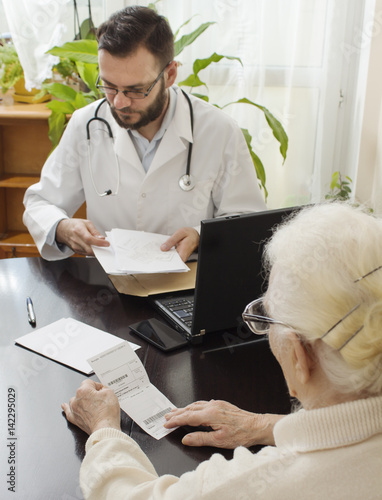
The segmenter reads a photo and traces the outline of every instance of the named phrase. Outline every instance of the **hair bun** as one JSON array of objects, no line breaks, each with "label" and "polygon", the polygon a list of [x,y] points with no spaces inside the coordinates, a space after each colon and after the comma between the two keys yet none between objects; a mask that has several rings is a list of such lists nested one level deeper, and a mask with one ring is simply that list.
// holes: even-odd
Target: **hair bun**
[{"label": "hair bun", "polygon": [[341,349],[341,353],[345,361],[351,366],[357,369],[360,368],[364,368],[369,364],[374,364],[377,357],[382,355],[382,337],[381,333],[382,317],[382,302],[377,302],[369,306],[368,305],[366,312],[364,312],[363,327],[345,346]]}]

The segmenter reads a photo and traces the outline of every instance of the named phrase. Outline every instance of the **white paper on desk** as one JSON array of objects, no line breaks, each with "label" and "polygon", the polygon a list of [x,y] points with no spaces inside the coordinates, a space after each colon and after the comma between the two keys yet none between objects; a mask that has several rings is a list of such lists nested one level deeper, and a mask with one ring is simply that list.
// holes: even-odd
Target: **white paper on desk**
[{"label": "white paper on desk", "polygon": [[145,369],[138,357],[126,341],[124,343],[99,354],[88,360],[102,384],[111,388],[117,396],[121,407],[140,427],[154,438],[159,439],[176,429],[166,429],[162,426],[166,422],[164,415],[175,407],[156,387],[151,384]]},{"label": "white paper on desk", "polygon": [[[118,275],[122,272],[126,274],[186,272],[189,271],[188,266],[183,262],[175,248],[164,253],[160,248],[161,244],[167,240],[168,236],[159,234],[140,231],[119,229],[112,229],[112,231],[106,233],[107,239],[110,243],[115,259],[114,265]],[[108,267],[110,268],[111,261],[110,260],[112,252],[100,252],[95,246],[95,254],[98,259],[108,259]]]},{"label": "white paper on desk", "polygon": [[[87,375],[93,374],[92,368],[86,359],[93,356],[101,351],[115,346],[125,341],[120,338],[76,320],[72,318],[63,318],[53,323],[38,329],[15,340],[16,343],[46,357],[73,368]],[[137,349],[141,346],[131,343],[132,349]]]},{"label": "white paper on desk", "polygon": [[112,275],[123,275],[128,273],[121,270],[117,269],[115,258],[115,254],[113,246],[105,247],[100,247],[92,246],[93,251],[97,259],[103,268],[106,273]]}]

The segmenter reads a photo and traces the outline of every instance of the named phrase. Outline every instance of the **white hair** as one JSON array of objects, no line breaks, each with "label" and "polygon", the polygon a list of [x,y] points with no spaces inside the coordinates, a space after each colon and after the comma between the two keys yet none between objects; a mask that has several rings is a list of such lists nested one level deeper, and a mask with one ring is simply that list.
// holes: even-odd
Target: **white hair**
[{"label": "white hair", "polygon": [[265,249],[264,260],[268,270],[274,269],[278,286],[270,286],[267,301],[273,317],[293,326],[314,349],[321,366],[329,380],[342,393],[382,394],[382,268],[378,269],[382,264],[382,220],[367,212],[361,207],[355,208],[346,203],[332,202],[305,208],[278,227]]}]

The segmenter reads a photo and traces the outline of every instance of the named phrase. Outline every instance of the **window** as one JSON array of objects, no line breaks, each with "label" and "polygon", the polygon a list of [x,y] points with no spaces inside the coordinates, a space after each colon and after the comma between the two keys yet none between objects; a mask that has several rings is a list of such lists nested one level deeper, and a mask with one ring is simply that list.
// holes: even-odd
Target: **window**
[{"label": "window", "polygon": [[[180,55],[179,82],[192,72],[192,64],[195,59],[210,56],[213,52],[242,58],[243,67],[238,62],[225,59],[206,69],[202,75],[207,83],[210,102],[223,105],[244,97],[267,107],[283,124],[289,137],[288,158],[283,166],[278,147],[260,111],[247,105],[238,104],[227,107],[225,111],[235,118],[242,128],[247,128],[253,137],[253,147],[263,162],[267,173],[268,207],[273,208],[322,200],[329,189],[332,173],[338,170],[356,181],[369,52],[368,40],[375,29],[374,10],[376,0],[216,0],[208,2],[204,0],[189,0],[183,3],[176,0],[163,0],[155,5],[160,12],[167,17],[174,31],[192,17],[181,33],[187,33],[204,22],[215,21],[213,25]],[[129,0],[92,0],[93,20],[97,26],[113,12],[125,6],[137,3],[148,4]],[[73,4],[70,0],[65,7],[63,18],[67,28],[64,40],[71,40],[74,34]],[[80,21],[88,16],[88,0],[77,0]],[[26,0],[29,7],[34,0]],[[63,0],[49,0],[54,3]]]}]

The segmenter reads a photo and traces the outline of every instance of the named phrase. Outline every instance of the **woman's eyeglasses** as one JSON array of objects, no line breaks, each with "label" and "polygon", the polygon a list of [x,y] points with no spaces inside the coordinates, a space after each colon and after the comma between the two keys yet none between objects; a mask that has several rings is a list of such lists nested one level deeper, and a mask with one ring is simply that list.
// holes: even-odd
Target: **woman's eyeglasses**
[{"label": "woman's eyeglasses", "polygon": [[[263,298],[260,298],[253,301],[246,306],[242,316],[243,319],[252,332],[258,335],[265,335],[269,333],[270,325],[275,324],[281,325],[290,329],[297,333],[299,332],[292,326],[284,322],[268,317],[263,302]],[[351,309],[322,335],[320,339],[324,338],[350,315],[362,305],[358,304]],[[364,325],[360,325],[360,327],[345,340],[337,349],[339,351],[347,345],[364,327]],[[382,265],[356,279],[353,283],[357,283],[366,278],[375,272],[382,269]]]},{"label": "woman's eyeglasses", "polygon": [[272,318],[268,317],[263,303],[263,299],[260,298],[253,301],[247,305],[242,315],[244,321],[253,333],[259,335],[263,335],[268,334],[271,324],[278,324],[289,328],[296,331],[292,326],[284,322],[276,320]]}]

